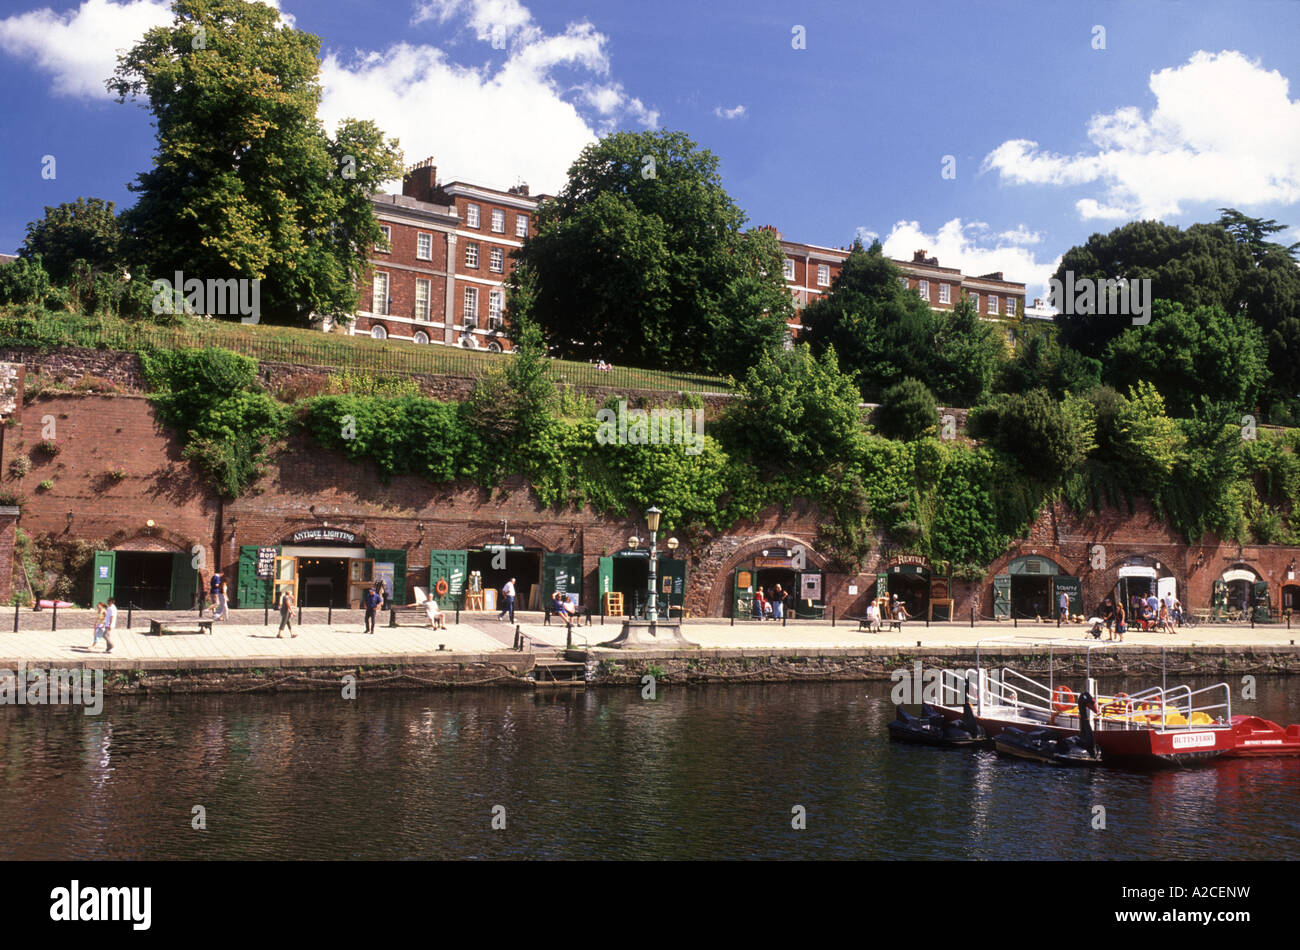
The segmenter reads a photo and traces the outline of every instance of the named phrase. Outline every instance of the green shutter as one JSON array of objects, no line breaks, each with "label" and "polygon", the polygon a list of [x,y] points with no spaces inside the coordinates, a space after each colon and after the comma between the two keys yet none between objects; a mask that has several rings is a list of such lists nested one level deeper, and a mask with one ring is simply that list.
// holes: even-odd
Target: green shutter
[{"label": "green shutter", "polygon": [[114,596],[115,578],[115,551],[96,551],[94,557],[93,589],[92,598],[95,604],[106,601]]},{"label": "green shutter", "polygon": [[683,606],[686,577],[686,560],[660,556],[657,563],[659,603],[660,607],[670,606],[679,608]]},{"label": "green shutter", "polygon": [[429,552],[430,561],[428,593],[442,604],[444,598],[437,596],[436,587],[439,580],[447,581],[448,591],[445,597],[448,606],[463,606],[463,600],[468,574],[468,553],[464,550],[433,550]]},{"label": "green shutter", "polygon": [[394,549],[372,549],[366,548],[366,557],[378,562],[388,562],[393,564],[393,578],[392,589],[389,593],[391,603],[398,606],[406,606],[406,551]]},{"label": "green shutter", "polygon": [[548,604],[553,594],[557,591],[563,594],[577,594],[581,600],[582,588],[582,554],[544,552],[542,560],[542,594],[543,604]]},{"label": "green shutter", "polygon": [[886,598],[889,596],[888,581],[888,573],[877,573],[876,598]]},{"label": "green shutter", "polygon": [[1269,591],[1269,582],[1256,582],[1253,586],[1253,598],[1252,603],[1254,610],[1254,620],[1257,624],[1270,622]]},{"label": "green shutter", "polygon": [[613,557],[600,557],[598,563],[598,600],[603,599],[604,594],[613,592]]},{"label": "green shutter", "polygon": [[[733,577],[733,618],[743,620],[752,619],[754,596],[753,584],[754,570],[750,568],[738,568]],[[739,582],[742,573],[747,574],[751,582],[748,586],[741,586]]]},{"label": "green shutter", "polygon": [[995,575],[993,587],[994,595],[993,605],[995,618],[1007,619],[1011,618],[1011,574]]},{"label": "green shutter", "polygon": [[196,589],[196,572],[192,564],[190,554],[178,553],[172,556],[171,590],[169,600],[170,610],[187,610],[194,608],[194,596]]},{"label": "green shutter", "polygon": [[1058,575],[1052,578],[1052,591],[1051,616],[1055,617],[1059,615],[1059,597],[1061,592],[1065,592],[1069,598],[1069,614],[1074,615],[1082,614],[1081,578]]},{"label": "green shutter", "polygon": [[270,591],[271,577],[257,577],[258,547],[253,545],[241,545],[236,586],[236,605],[242,608],[268,607],[272,598]]}]

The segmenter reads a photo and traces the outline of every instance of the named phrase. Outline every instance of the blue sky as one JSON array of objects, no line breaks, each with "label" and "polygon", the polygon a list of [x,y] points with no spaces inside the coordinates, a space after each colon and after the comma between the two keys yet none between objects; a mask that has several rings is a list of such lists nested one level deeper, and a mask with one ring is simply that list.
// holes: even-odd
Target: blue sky
[{"label": "blue sky", "polygon": [[[1062,251],[1136,217],[1181,224],[1214,219],[1223,204],[1289,224],[1289,240],[1300,240],[1300,84],[1300,4],[1289,0],[1142,2],[932,2],[927,4],[526,0],[279,0],[279,8],[298,27],[323,37],[323,117],[330,126],[345,114],[372,118],[401,141],[408,163],[433,155],[443,176],[503,187],[525,179],[536,192],[556,190],[580,148],[611,129],[679,128],[720,157],[724,184],[755,224],[775,224],[788,239],[846,246],[856,234],[879,235],[894,257],[925,247],[943,263],[977,273],[1000,269],[1037,295]],[[88,194],[130,204],[127,183],[150,162],[154,136],[143,107],[116,103],[102,90],[115,52],[170,14],[161,0],[94,0],[46,5],[7,0],[0,4],[0,85],[5,95],[0,250],[13,251],[43,207]],[[45,155],[55,156],[56,178],[41,178]],[[955,178],[942,177],[945,155],[955,160]],[[794,49],[795,27],[803,27],[804,49]]]}]

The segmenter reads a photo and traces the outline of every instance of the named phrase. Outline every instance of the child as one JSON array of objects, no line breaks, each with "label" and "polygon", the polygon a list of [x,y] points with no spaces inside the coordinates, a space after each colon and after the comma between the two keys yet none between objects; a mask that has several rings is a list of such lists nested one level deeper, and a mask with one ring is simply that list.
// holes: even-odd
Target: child
[{"label": "child", "polygon": [[103,602],[98,602],[96,609],[96,620],[91,647],[93,649],[98,642],[104,635],[104,628],[106,613],[106,604]]}]

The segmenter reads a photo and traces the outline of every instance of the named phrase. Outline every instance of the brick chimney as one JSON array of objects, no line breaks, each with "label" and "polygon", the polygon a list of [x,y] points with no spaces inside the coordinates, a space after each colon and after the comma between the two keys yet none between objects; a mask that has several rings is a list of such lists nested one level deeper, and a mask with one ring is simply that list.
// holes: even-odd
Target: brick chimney
[{"label": "brick chimney", "polygon": [[423,202],[433,202],[437,183],[436,168],[433,156],[415,164],[404,173],[403,181],[402,194]]}]

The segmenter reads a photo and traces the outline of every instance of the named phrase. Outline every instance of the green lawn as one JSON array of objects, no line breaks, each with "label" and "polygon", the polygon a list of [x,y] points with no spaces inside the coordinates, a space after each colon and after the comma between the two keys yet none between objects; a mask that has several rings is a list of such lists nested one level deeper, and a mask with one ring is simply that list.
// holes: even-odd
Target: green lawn
[{"label": "green lawn", "polygon": [[[510,356],[431,344],[427,345],[297,329],[244,324],[210,319],[187,319],[178,326],[161,326],[147,322],[51,313],[36,318],[7,311],[0,313],[0,344],[49,348],[72,346],[131,351],[150,346],[166,349],[220,347],[258,360],[397,373],[422,373],[472,378]],[[735,388],[731,380],[686,373],[618,367],[606,372],[598,371],[594,364],[557,360],[551,362],[556,382],[614,388],[669,391],[730,392]]]}]

